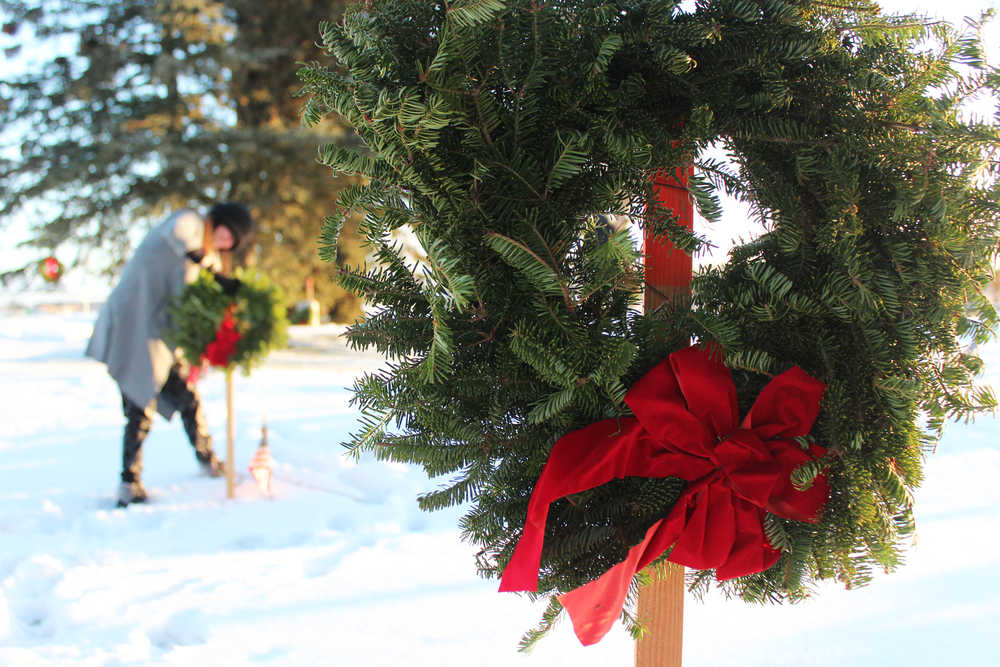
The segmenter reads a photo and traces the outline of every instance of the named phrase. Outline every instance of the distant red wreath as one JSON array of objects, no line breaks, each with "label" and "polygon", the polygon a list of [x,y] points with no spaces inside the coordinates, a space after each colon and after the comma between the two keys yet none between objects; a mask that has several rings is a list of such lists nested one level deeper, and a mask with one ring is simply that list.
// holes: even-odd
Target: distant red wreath
[{"label": "distant red wreath", "polygon": [[64,268],[61,262],[53,256],[49,256],[40,262],[39,267],[39,272],[46,281],[50,283],[56,283],[62,276]]}]

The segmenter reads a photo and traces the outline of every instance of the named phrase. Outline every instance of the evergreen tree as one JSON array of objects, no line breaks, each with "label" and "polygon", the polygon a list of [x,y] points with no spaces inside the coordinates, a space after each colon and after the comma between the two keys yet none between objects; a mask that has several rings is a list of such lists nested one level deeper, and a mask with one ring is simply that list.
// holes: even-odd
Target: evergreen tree
[{"label": "evergreen tree", "polygon": [[[1000,75],[984,63],[977,35],[905,17],[882,16],[871,1],[699,0],[693,6],[673,0],[471,0],[431,3],[408,0],[371,0],[322,30],[323,44],[337,60],[305,69],[311,121],[336,113],[358,130],[367,150],[326,146],[321,157],[337,173],[362,174],[371,181],[345,191],[322,239],[331,260],[342,216],[365,213],[361,229],[380,263],[344,272],[341,283],[376,303],[378,311],[349,333],[354,346],[375,348],[393,360],[383,371],[359,379],[354,390],[365,419],[348,446],[388,459],[416,463],[445,484],[418,500],[428,510],[467,502],[463,533],[481,548],[478,565],[487,577],[500,574],[519,536],[530,494],[554,442],[569,431],[628,411],[621,398],[633,381],[692,338],[719,342],[735,375],[742,414],[770,377],[796,364],[829,386],[812,437],[830,451],[824,461],[796,470],[795,483],[806,484],[824,467],[834,492],[817,526],[769,517],[765,531],[784,556],[771,570],[727,583],[728,591],[758,601],[802,597],[816,578],[863,584],[872,567],[892,569],[913,523],[910,491],[921,481],[921,456],[933,446],[946,418],[966,417],[996,404],[991,392],[973,384],[982,364],[961,342],[989,338],[997,317],[980,290],[988,282],[998,239],[996,125],[965,120],[960,109],[970,96],[996,90]],[[691,302],[676,301],[645,315],[635,310],[643,285],[641,260],[627,233],[608,233],[595,214],[626,214],[690,252],[705,243],[654,206],[645,214],[651,173],[694,163],[690,192],[706,218],[718,218],[720,190],[746,199],[766,223],[768,232],[733,251],[726,266],[696,275]],[[628,478],[556,502],[549,513],[539,592],[565,592],[595,578],[617,562],[672,505],[684,483],[679,480]],[[413,228],[426,254],[416,268],[404,260],[388,233],[405,225]],[[734,166],[708,158],[708,148],[726,149]],[[695,573],[694,586],[708,585],[707,573]],[[541,629],[559,614],[554,601]]]},{"label": "evergreen tree", "polygon": [[[216,200],[241,200],[250,205],[259,223],[257,261],[293,300],[302,296],[306,275],[315,277],[317,296],[339,320],[351,322],[360,314],[360,301],[334,284],[329,266],[317,259],[316,242],[322,220],[339,190],[352,182],[350,177],[331,180],[328,170],[308,159],[322,142],[350,142],[352,137],[334,118],[309,131],[301,127],[296,66],[319,53],[308,29],[340,15],[344,2],[256,0],[51,0],[34,2],[3,0],[0,10],[6,17],[4,43],[11,57],[20,48],[31,55],[41,50],[51,55],[21,74],[6,76],[0,87],[0,123],[5,128],[0,165],[0,225],[23,215],[32,222],[32,244],[49,250],[61,245],[111,252],[114,263],[127,259],[136,226],[148,225],[172,207],[192,205],[203,209]],[[364,255],[356,237],[347,234],[339,249],[344,260],[357,263]]]}]

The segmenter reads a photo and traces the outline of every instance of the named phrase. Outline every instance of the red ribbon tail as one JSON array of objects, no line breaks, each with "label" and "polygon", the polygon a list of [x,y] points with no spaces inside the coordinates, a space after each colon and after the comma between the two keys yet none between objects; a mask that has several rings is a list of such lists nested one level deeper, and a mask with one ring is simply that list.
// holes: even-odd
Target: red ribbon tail
[{"label": "red ribbon tail", "polygon": [[533,591],[537,590],[538,584],[538,577],[544,532],[544,516],[541,525],[533,530],[527,522],[523,533],[507,566],[504,570],[498,592]]},{"label": "red ribbon tail", "polygon": [[601,640],[620,617],[633,576],[658,557],[676,540],[676,534],[667,528],[664,520],[659,520],[648,529],[642,541],[630,549],[625,559],[607,571],[599,578],[558,597],[570,616],[577,637],[583,645],[592,645]]},{"label": "red ribbon tail", "polygon": [[588,646],[599,642],[607,633],[621,614],[630,582],[636,571],[635,564],[642,545],[638,545],[631,550],[628,558],[606,572],[601,577],[558,598],[569,614],[573,625],[574,632],[583,646]]}]

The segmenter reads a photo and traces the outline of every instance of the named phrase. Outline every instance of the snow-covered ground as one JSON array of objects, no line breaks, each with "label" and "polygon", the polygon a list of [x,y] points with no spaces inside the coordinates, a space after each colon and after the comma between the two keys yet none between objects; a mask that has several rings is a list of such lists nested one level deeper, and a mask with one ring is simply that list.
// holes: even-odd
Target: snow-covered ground
[{"label": "snow-covered ground", "polygon": [[[521,596],[496,593],[496,582],[476,578],[473,547],[460,541],[456,527],[459,510],[428,514],[418,511],[413,497],[437,484],[412,468],[367,460],[351,463],[338,445],[356,425],[347,390],[356,374],[379,365],[376,357],[347,351],[329,327],[294,330],[295,347],[277,353],[249,378],[236,376],[236,463],[244,470],[257,444],[261,420],[266,417],[275,461],[275,498],[263,497],[249,480],[238,486],[236,500],[225,501],[223,481],[200,477],[179,424],[157,420],[145,446],[145,481],[153,502],[123,510],[111,507],[120,462],[121,400],[102,366],[81,357],[94,313],[69,314],[0,314],[0,665],[394,665],[599,666],[632,664],[632,643],[619,627],[593,648],[579,647],[566,622],[528,656],[515,652],[519,635],[536,622],[542,608]],[[1000,423],[985,417],[972,425],[954,425],[927,466],[927,480],[918,497],[919,539],[905,568],[857,592],[824,585],[815,601],[789,607],[752,607],[718,598],[686,604],[685,665],[1000,665],[1000,644],[993,626],[1000,613],[1000,484]],[[218,449],[224,449],[224,390],[222,376],[214,372],[200,384]],[[993,386],[999,385],[1000,345],[985,348]]]}]

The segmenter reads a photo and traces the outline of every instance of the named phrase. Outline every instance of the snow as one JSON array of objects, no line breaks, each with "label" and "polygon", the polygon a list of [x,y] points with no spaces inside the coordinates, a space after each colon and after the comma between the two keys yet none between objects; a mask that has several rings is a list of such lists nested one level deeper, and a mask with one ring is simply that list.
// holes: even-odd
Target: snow
[{"label": "snow", "polygon": [[[0,665],[397,665],[595,666],[632,664],[633,646],[625,632],[617,627],[596,647],[580,647],[565,621],[528,656],[515,651],[519,636],[538,621],[543,605],[517,595],[496,593],[497,583],[476,576],[474,546],[461,541],[457,528],[460,508],[428,514],[417,510],[415,496],[440,484],[408,466],[347,458],[339,445],[357,425],[357,412],[348,404],[353,377],[380,364],[376,356],[346,350],[335,326],[293,327],[291,348],[275,353],[251,377],[236,376],[236,468],[244,473],[234,500],[226,501],[223,481],[201,477],[179,423],[157,419],[145,446],[145,483],[153,502],[121,510],[112,506],[120,463],[121,407],[115,384],[100,365],[81,356],[95,314],[91,312],[0,314]],[[971,425],[954,425],[927,466],[927,481],[918,496],[919,539],[903,569],[855,592],[824,584],[815,600],[795,606],[755,607],[713,596],[703,603],[688,599],[685,612],[685,665],[996,664],[1000,657],[991,622],[1000,612],[1000,588],[993,574],[1000,560],[999,424],[988,416]],[[273,497],[263,496],[246,473],[265,417],[274,460]],[[224,379],[212,372],[200,386],[218,451],[224,451]],[[984,347],[993,386],[999,386],[1000,345]]]}]

